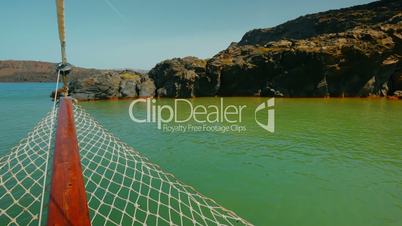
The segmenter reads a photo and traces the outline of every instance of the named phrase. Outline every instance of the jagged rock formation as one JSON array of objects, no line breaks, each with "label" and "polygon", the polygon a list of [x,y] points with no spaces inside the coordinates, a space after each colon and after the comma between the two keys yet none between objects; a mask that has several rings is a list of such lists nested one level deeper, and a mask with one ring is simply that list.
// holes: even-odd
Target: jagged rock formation
[{"label": "jagged rock formation", "polygon": [[[327,34],[300,40],[282,40],[267,43],[263,46],[239,45],[235,44],[219,54],[209,61],[207,67],[213,67],[214,75],[210,77],[221,79],[218,95],[264,95],[305,96],[323,96],[327,95],[336,96],[366,96],[370,95],[385,96],[396,89],[398,79],[393,79],[401,68],[402,38],[401,33],[402,23],[379,25],[373,27],[357,27],[342,33]],[[326,88],[321,90],[320,84]]]},{"label": "jagged rock formation", "polygon": [[149,76],[154,80],[157,88],[157,95],[160,97],[189,97],[200,96],[205,91],[206,87],[203,87],[202,78],[205,77],[205,73],[206,61],[199,59],[195,57],[187,57],[182,59],[176,58],[170,60],[166,60],[158,64],[149,72]]},{"label": "jagged rock formation", "polygon": [[[365,5],[304,16],[273,28],[265,29],[259,29],[248,32],[239,43],[233,43],[225,50],[217,54],[206,63],[205,70],[201,67],[194,68],[186,66],[190,64],[186,59],[175,59],[158,64],[151,72],[158,88],[167,90],[159,96],[186,97],[195,95],[199,96],[285,96],[294,97],[307,96],[382,96],[391,95],[398,90],[402,90],[402,0],[385,0]],[[181,91],[183,86],[187,87],[183,93]]]},{"label": "jagged rock formation", "polygon": [[146,97],[155,96],[155,86],[153,81],[148,76],[132,71],[126,71],[128,70],[120,72],[107,72],[88,77],[76,77],[71,80],[69,86],[71,96],[80,100],[91,100],[108,99],[125,98]]},{"label": "jagged rock formation", "polygon": [[334,10],[302,16],[294,20],[289,21],[273,28],[255,29],[246,33],[238,45],[264,45],[270,42],[286,39],[296,39],[294,40],[306,39],[325,34],[341,33],[359,26],[374,26],[385,22],[396,23],[389,20],[401,13],[401,1],[397,0],[383,0],[381,1],[376,1],[368,4],[351,7],[338,10]]}]

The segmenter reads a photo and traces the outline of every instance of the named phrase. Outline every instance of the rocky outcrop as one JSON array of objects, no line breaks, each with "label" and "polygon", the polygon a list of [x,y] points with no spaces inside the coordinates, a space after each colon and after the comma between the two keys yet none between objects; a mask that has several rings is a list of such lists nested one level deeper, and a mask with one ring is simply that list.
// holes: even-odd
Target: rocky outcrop
[{"label": "rocky outcrop", "polygon": [[162,97],[189,97],[200,96],[205,90],[202,81],[200,84],[200,80],[205,77],[205,73],[206,61],[193,57],[187,57],[185,58],[175,58],[170,60],[166,60],[158,64],[149,72],[149,76],[154,80],[157,88],[157,96]]},{"label": "rocky outcrop", "polygon": [[73,78],[70,82],[69,87],[71,96],[77,99],[82,100],[114,99],[121,98],[150,97],[155,95],[155,87],[153,81],[148,76],[132,71],[124,71],[122,72],[107,72],[84,78]]},{"label": "rocky outcrop", "polygon": [[238,95],[268,95],[296,97],[304,96],[308,97],[313,96],[385,96],[399,88],[398,78],[391,86],[392,80],[397,75],[402,63],[401,49],[402,43],[402,21],[394,24],[379,24],[375,26],[358,27],[345,32],[320,35],[312,38],[299,40],[282,40],[267,43],[263,46],[255,45],[241,45],[233,44],[226,50],[218,54],[208,62],[207,68],[213,67],[213,74],[213,78],[217,77],[220,82],[219,95],[227,96]]},{"label": "rocky outcrop", "polygon": [[233,43],[226,49],[207,61],[204,69],[200,64],[196,71],[187,66],[186,59],[175,59],[158,64],[151,72],[151,76],[155,79],[158,92],[160,96],[182,97],[197,96],[279,96],[298,97],[345,96],[384,96],[391,95],[398,90],[402,90],[401,82],[402,54],[402,1],[394,0],[384,0],[365,5],[304,16],[273,28],[265,29],[259,29],[248,32],[239,43]]},{"label": "rocky outcrop", "polygon": [[401,12],[401,0],[383,0],[381,1],[376,1],[371,3],[338,10],[332,10],[324,12],[302,16],[294,20],[289,21],[273,28],[255,29],[246,33],[238,44],[241,45],[264,45],[270,42],[288,39],[299,40],[314,37],[325,34],[341,33],[355,28],[361,26],[374,26],[388,21],[392,23],[392,19]]}]

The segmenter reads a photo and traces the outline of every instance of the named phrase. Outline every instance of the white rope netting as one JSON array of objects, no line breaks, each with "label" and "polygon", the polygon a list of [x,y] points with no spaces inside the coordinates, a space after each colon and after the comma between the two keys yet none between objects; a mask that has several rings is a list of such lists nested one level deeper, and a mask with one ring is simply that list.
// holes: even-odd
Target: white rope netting
[{"label": "white rope netting", "polygon": [[[224,208],[211,199],[204,196],[191,187],[182,183],[171,174],[165,172],[158,166],[152,163],[137,151],[122,142],[107,131],[79,106],[74,105],[74,115],[78,140],[80,149],[81,161],[92,225],[251,225],[248,222],[238,216],[233,212]],[[40,214],[40,207],[44,206],[46,211],[46,203],[49,189],[46,189],[44,203],[41,203],[44,175],[52,170],[46,170],[45,162],[47,161],[48,141],[51,131],[51,113],[34,128],[35,129],[8,154],[0,158],[0,225],[38,225]],[[47,221],[42,219],[42,224]]]},{"label": "white rope netting", "polygon": [[42,201],[45,176],[48,171],[46,164],[48,160],[48,151],[53,149],[53,142],[49,142],[49,137],[54,131],[53,127],[55,118],[53,116],[52,111],[34,127],[34,129],[15,147],[8,153],[0,158],[0,225],[38,225],[41,214]]}]

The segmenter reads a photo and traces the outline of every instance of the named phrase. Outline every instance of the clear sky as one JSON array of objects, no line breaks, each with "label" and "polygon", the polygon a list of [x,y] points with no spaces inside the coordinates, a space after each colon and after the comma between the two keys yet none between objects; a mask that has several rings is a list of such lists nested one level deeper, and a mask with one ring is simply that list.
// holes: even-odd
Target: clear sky
[{"label": "clear sky", "polygon": [[[182,57],[191,55],[203,58],[207,58],[226,48],[232,41],[239,41],[244,33],[254,28],[262,28],[274,26],[304,14],[368,3],[372,0],[157,0],[65,0],[66,8],[67,43],[67,52],[70,63],[78,66],[100,68],[128,68],[149,69],[162,60],[175,57]],[[56,62],[60,62],[55,4],[55,0],[1,0],[0,15],[0,60],[12,59],[19,60],[36,60]]]}]

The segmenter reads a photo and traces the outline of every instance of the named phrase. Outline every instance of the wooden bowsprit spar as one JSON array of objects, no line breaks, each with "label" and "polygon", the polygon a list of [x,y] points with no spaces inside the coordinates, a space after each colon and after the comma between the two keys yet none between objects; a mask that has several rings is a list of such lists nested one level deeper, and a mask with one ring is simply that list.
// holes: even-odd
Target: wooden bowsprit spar
[{"label": "wooden bowsprit spar", "polygon": [[56,140],[54,153],[50,195],[48,211],[48,218],[47,225],[90,225],[89,213],[80,160],[79,149],[77,141],[75,125],[74,126],[73,106],[71,98],[61,98],[58,113],[58,117],[56,135]]},{"label": "wooden bowsprit spar", "polygon": [[[52,170],[51,186],[48,210],[48,214],[47,225],[90,225],[89,211],[87,201],[80,159],[79,149],[74,122],[73,106],[72,99],[67,97],[68,93],[68,84],[67,77],[72,67],[67,63],[65,34],[64,27],[64,0],[56,0],[58,24],[59,35],[61,47],[62,62],[58,66],[58,73],[62,76],[64,87],[58,91],[63,93],[64,97],[60,99],[58,113],[57,128]],[[57,97],[57,90],[55,96]]]}]

